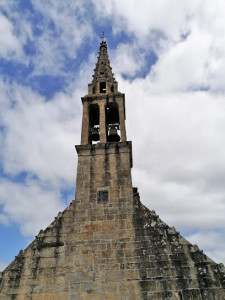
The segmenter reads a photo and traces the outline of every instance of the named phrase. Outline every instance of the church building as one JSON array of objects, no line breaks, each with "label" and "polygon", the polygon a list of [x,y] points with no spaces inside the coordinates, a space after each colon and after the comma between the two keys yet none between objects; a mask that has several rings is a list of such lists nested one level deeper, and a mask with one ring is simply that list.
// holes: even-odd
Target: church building
[{"label": "church building", "polygon": [[154,210],[150,210],[141,203],[137,187],[132,186],[131,169],[133,164],[132,157],[132,142],[127,140],[126,129],[125,95],[118,91],[118,84],[114,77],[108,56],[107,43],[103,40],[100,44],[99,53],[92,81],[88,86],[88,94],[81,98],[83,107],[81,142],[76,148],[78,160],[75,198],[63,212],[59,212],[55,219],[45,230],[41,230],[34,240],[25,250],[21,250],[14,260],[0,275],[0,300],[81,300],[85,299],[96,300],[143,300],[225,300],[225,270],[223,265],[215,263],[200,250],[197,245],[193,245],[180,235],[174,227],[170,227],[160,219]]}]

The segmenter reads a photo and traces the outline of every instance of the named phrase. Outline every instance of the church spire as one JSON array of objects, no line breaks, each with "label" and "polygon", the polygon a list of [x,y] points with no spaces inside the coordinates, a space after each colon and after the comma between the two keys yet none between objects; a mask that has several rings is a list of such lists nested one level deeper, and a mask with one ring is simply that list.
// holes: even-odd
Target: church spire
[{"label": "church spire", "polygon": [[114,77],[110,63],[107,50],[107,45],[106,41],[104,41],[105,36],[103,31],[102,43],[101,41],[100,45],[98,58],[94,72],[92,83],[88,85],[88,93],[89,95],[94,94],[101,94],[105,93],[109,94],[114,92],[118,92],[117,87],[117,82]]},{"label": "church spire", "polygon": [[126,142],[125,113],[125,95],[119,92],[118,91],[117,81],[115,80],[110,63],[107,50],[107,42],[104,40],[105,36],[104,33],[100,45],[99,52],[92,82],[88,86],[88,95],[82,97],[83,109],[82,127],[81,136],[81,145],[85,145],[97,143],[111,143]]}]

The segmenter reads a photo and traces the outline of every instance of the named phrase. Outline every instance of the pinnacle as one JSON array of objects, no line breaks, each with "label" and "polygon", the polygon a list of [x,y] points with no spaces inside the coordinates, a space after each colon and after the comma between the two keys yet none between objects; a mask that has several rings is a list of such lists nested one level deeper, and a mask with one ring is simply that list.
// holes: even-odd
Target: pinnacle
[{"label": "pinnacle", "polygon": [[91,83],[95,84],[97,82],[105,81],[109,81],[113,82],[115,80],[113,76],[112,69],[110,65],[110,63],[107,50],[107,43],[104,41],[102,41],[99,48],[99,53],[98,60],[96,64],[96,67],[94,71],[93,82]]},{"label": "pinnacle", "polygon": [[99,53],[97,58],[97,62],[94,71],[93,79],[91,85],[91,90],[93,94],[103,93],[107,93],[112,92],[117,90],[117,83],[115,80],[113,72],[112,74],[112,69],[110,65],[109,57],[108,56],[107,45],[106,41],[102,40],[100,44],[99,49]]}]

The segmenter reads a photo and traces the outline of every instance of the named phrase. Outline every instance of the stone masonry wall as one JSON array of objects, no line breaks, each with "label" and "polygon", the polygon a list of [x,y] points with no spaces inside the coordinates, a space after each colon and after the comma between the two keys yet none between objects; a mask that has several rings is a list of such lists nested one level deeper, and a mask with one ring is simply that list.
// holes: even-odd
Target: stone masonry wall
[{"label": "stone masonry wall", "polygon": [[[139,273],[138,269],[127,268],[128,265],[137,264],[135,255],[136,251],[135,236],[132,217],[134,212],[133,193],[130,168],[131,164],[131,143],[125,142],[109,146],[103,145],[77,146],[79,156],[76,193],[76,198],[64,212],[59,214],[55,220],[45,231],[41,231],[34,241],[3,273],[0,299],[41,299],[45,300],[54,299],[141,299],[141,292],[138,280]],[[108,191],[108,201],[102,203],[101,197],[98,202],[98,191]]]},{"label": "stone masonry wall", "polygon": [[76,198],[63,213],[59,213],[50,226],[40,232],[33,242],[23,251],[13,261],[0,276],[0,299],[5,300],[11,299],[22,300],[71,300],[86,299],[99,300],[120,299],[124,300],[133,299],[151,299],[159,300],[163,299],[196,300],[225,300],[225,276],[223,266],[216,264],[200,251],[198,247],[187,242],[178,232],[161,221],[154,211],[149,210],[141,204],[137,189],[132,187],[131,176],[131,168],[132,162],[130,142],[118,143],[77,146],[78,156],[78,167],[76,193]]}]

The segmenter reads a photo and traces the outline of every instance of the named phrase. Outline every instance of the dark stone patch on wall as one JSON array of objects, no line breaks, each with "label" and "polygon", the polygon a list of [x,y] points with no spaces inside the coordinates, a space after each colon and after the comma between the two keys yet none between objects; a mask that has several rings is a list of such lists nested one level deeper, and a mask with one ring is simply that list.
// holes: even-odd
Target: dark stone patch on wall
[{"label": "dark stone patch on wall", "polygon": [[98,191],[97,194],[97,203],[100,204],[106,204],[108,201],[108,190],[100,190],[102,191]]}]

